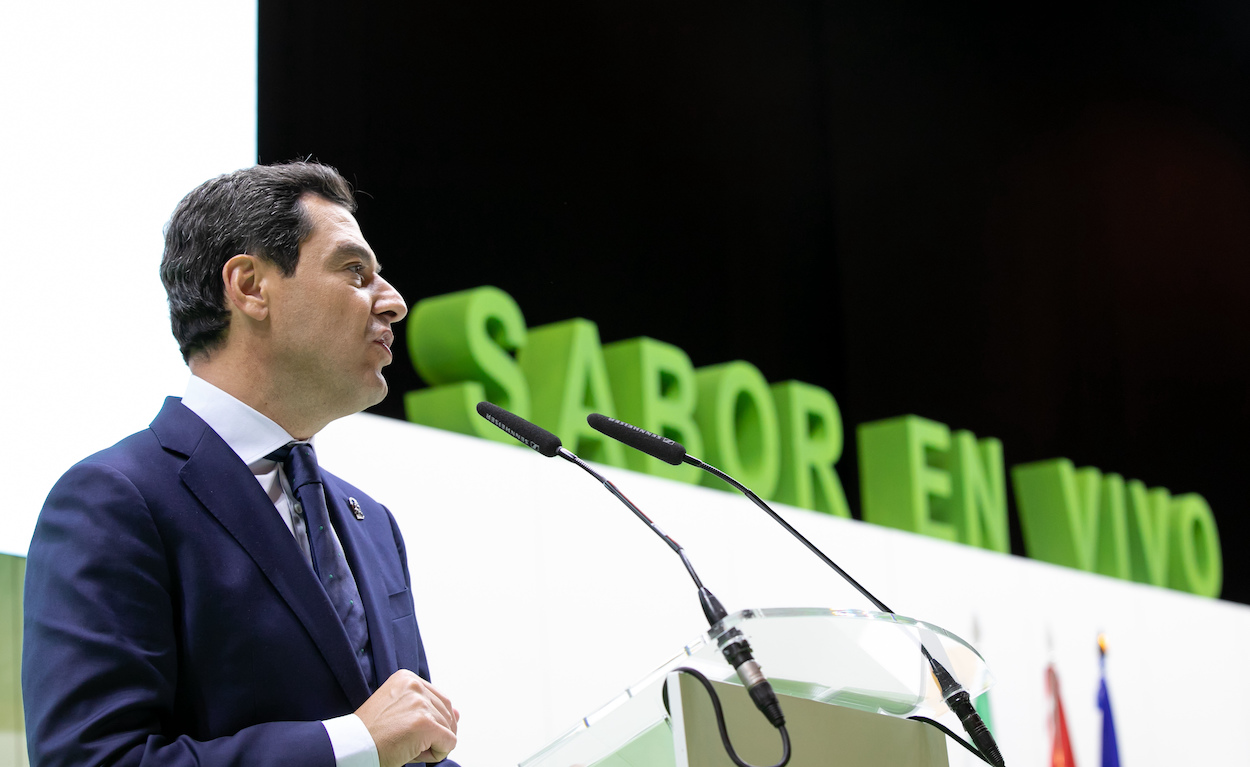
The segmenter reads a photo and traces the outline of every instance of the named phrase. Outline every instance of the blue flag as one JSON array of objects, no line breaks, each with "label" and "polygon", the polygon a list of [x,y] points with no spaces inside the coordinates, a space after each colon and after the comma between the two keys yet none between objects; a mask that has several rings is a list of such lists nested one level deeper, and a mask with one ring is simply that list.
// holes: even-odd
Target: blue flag
[{"label": "blue flag", "polygon": [[1101,767],[1119,767],[1118,747],[1112,710],[1106,676],[1105,662],[1106,658],[1106,645],[1105,636],[1099,635],[1100,663],[1100,685],[1098,695],[1098,705],[1102,714],[1102,730]]}]

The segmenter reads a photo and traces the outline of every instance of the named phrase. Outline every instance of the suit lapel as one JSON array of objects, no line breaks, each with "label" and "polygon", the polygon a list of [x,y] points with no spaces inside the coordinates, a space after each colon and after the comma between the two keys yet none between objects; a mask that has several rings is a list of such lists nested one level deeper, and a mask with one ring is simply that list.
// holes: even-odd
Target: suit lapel
[{"label": "suit lapel", "polygon": [[392,633],[389,616],[389,593],[376,565],[378,558],[373,552],[366,525],[370,523],[376,524],[378,520],[357,520],[348,508],[347,496],[339,487],[332,477],[327,477],[323,471],[329,513],[363,602],[367,622],[377,684],[381,685],[398,667],[396,650],[391,640]]},{"label": "suit lapel", "polygon": [[214,431],[175,398],[169,398],[151,428],[165,448],[188,456],[179,476],[185,485],[249,555],[303,625],[338,680],[349,702],[355,707],[367,700],[369,692],[337,614],[290,532],[248,468]]}]

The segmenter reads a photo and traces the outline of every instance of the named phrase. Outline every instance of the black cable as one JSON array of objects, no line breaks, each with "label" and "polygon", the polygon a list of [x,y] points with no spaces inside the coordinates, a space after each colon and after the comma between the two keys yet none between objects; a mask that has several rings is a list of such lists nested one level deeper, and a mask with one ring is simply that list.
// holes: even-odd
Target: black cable
[{"label": "black cable", "polygon": [[988,764],[994,764],[972,744],[964,740],[947,727],[932,719],[921,716],[912,716],[907,719],[924,723],[932,726],[938,729],[957,742],[980,759]]},{"label": "black cable", "polygon": [[805,546],[823,562],[837,573],[850,585],[858,591],[882,612],[893,614],[896,613],[864,587],[777,513],[753,491],[723,471],[693,456],[686,454],[682,460],[686,463],[695,466],[719,478],[740,492],[778,523]]},{"label": "black cable", "polygon": [[[736,753],[731,744],[724,719],[723,710],[717,694],[711,683],[701,672],[689,667],[677,667],[673,671],[688,674],[696,678],[704,687],[708,693],[714,710],[717,724],[724,749],[731,760],[739,767],[757,767],[741,759]],[[791,755],[791,746],[788,732],[784,724],[777,726],[781,736],[783,747],[783,753],[781,761],[769,767],[785,767],[789,762]],[[662,699],[666,712],[671,716],[668,700],[668,682],[666,678],[662,691]]]},{"label": "black cable", "polygon": [[[680,443],[618,420],[592,412],[586,419],[591,427],[632,447],[675,466],[687,463],[708,472],[734,487],[778,523],[880,610],[891,615],[895,613],[788,523],[751,490],[723,471],[687,453]],[[928,663],[943,700],[960,721],[972,740],[970,744],[930,718],[915,716],[910,718],[932,724],[994,767],[1006,767],[991,733],[977,714],[968,694],[943,665],[929,651],[921,638],[920,652]],[[486,402],[479,404],[478,411],[498,426],[545,455],[552,456],[559,454],[580,466],[598,479],[680,554],[699,590],[702,602],[705,591],[679,546],[672,541],[608,482],[559,445],[558,438]],[[743,636],[740,641],[725,643],[722,650],[750,691],[757,706],[782,733],[787,753],[780,765],[788,763],[789,753],[788,736],[784,728],[784,718],[772,690],[751,657],[749,646]],[[729,742],[717,696],[705,678],[695,670],[684,667],[676,670],[692,674],[701,680],[712,700],[726,751],[738,767],[751,767],[737,758]],[[726,616],[723,609],[712,597],[713,604],[704,601],[704,611],[713,627]],[[751,663],[734,659],[735,651]],[[663,699],[667,710],[667,682]]]},{"label": "black cable", "polygon": [[[922,640],[920,648],[922,654],[930,666],[945,703],[956,714],[975,745],[971,745],[945,728],[941,728],[993,767],[1005,767],[1005,763],[992,735],[976,713],[968,695],[940,662],[931,655]],[[752,491],[724,472],[687,453],[674,442],[675,448],[680,448],[682,462],[696,466],[716,476],[741,492],[757,506],[768,514],[884,613],[897,614],[855,580],[814,545],[783,519]]]},{"label": "black cable", "polygon": [[930,664],[932,675],[940,690],[944,701],[952,712],[956,715],[969,736],[974,747],[983,760],[994,767],[1005,767],[1005,763],[995,740],[971,702],[970,696],[953,677],[945,667],[934,658],[922,644],[921,649],[923,655]]}]

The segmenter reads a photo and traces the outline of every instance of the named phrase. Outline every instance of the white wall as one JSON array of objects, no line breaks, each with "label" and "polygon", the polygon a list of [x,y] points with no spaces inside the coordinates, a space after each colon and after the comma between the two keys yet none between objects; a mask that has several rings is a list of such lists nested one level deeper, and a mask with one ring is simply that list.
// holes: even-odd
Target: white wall
[{"label": "white wall", "polygon": [[[597,483],[571,464],[530,451],[368,415],[333,423],[319,438],[318,453],[326,467],[366,488],[395,512],[408,541],[418,613],[436,684],[447,691],[462,712],[460,758],[468,766],[517,764],[675,654],[706,628],[693,588],[677,557]],[[778,507],[788,520],[898,613],[929,621],[972,641],[974,619],[980,629],[977,644],[999,681],[990,694],[997,737],[1011,767],[1050,766],[1044,670],[1049,659],[1057,663],[1078,764],[1097,764],[1099,749],[1097,634],[1105,631],[1110,645],[1108,670],[1123,759],[1130,766],[1250,762],[1250,702],[1243,693],[1250,681],[1250,661],[1242,648],[1250,631],[1250,607],[1117,580],[797,509]],[[743,497],[609,468],[600,470],[685,548],[701,577],[731,612],[746,607],[814,606],[869,609],[868,603]],[[974,764],[956,745],[951,764]]]},{"label": "white wall", "polygon": [[149,423],[164,395],[181,393],[187,375],[169,330],[167,310],[157,271],[163,245],[162,228],[180,197],[206,178],[255,162],[257,0],[106,1],[0,3],[0,146],[5,174],[0,187],[0,220],[8,285],[0,305],[0,356],[5,371],[0,408],[0,480],[6,488],[5,512],[0,520],[0,552],[24,554],[42,501],[59,475],[74,462]]}]

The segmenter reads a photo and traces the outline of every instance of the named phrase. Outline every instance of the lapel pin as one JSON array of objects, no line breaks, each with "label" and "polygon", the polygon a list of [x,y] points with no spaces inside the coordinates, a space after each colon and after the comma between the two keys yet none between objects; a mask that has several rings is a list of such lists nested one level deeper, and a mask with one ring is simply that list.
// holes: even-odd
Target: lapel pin
[{"label": "lapel pin", "polygon": [[359,503],[354,497],[349,497],[348,502],[354,516],[358,520],[364,520],[364,515]]}]

